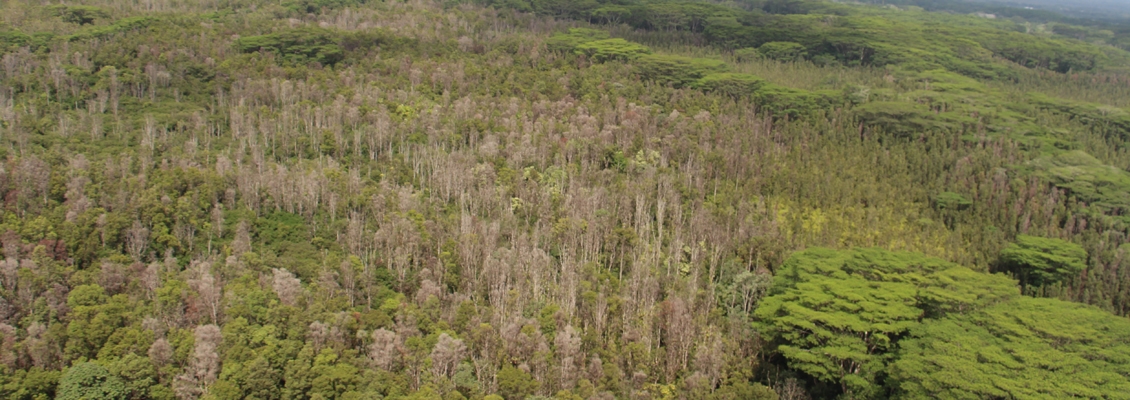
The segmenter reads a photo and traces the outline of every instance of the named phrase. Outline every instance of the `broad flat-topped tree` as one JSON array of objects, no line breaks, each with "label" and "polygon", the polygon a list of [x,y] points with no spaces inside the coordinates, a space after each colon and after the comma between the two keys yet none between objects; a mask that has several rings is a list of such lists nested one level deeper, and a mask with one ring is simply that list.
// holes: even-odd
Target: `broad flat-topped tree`
[{"label": "broad flat-topped tree", "polygon": [[928,316],[972,309],[1019,295],[1014,282],[1003,276],[977,273],[955,264],[915,253],[886,251],[878,249],[857,249],[845,251],[815,248],[793,254],[778,273],[771,295],[764,299],[755,313],[760,322],[756,325],[762,333],[788,361],[789,366],[808,374],[821,381],[839,384],[844,392],[859,396],[873,395],[881,390],[880,380],[898,340]]},{"label": "broad flat-topped tree", "polygon": [[[779,271],[770,294],[755,312],[758,321],[755,325],[791,367],[821,382],[839,385],[844,395],[853,398],[1128,398],[1130,391],[1130,322],[1090,306],[1050,299],[1036,299],[1019,295],[1016,281],[1002,275],[977,272],[952,263],[914,253],[869,249],[835,250],[816,248],[794,253]],[[1021,237],[1022,243],[1060,243],[1049,239]]]},{"label": "broad flat-topped tree", "polygon": [[1016,243],[1011,244],[1001,251],[1000,259],[1003,269],[1013,272],[1026,285],[1039,286],[1058,282],[1078,274],[1086,268],[1087,253],[1080,245],[1058,239],[1019,235]]},{"label": "broad flat-topped tree", "polygon": [[895,398],[918,399],[1012,398],[1017,399],[1089,398],[1130,399],[1130,322],[1090,306],[1056,300],[1023,297],[966,315],[956,315],[940,320],[928,321],[911,330],[910,337],[900,343],[900,349],[890,369],[890,378],[896,385]]}]

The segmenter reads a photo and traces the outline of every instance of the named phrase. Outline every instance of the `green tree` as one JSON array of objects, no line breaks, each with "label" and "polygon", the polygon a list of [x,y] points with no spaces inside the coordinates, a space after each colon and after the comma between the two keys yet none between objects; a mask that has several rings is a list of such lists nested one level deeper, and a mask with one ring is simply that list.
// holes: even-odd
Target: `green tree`
[{"label": "green tree", "polygon": [[1004,398],[1023,399],[1052,398],[1128,398],[1130,391],[1130,321],[1115,317],[1094,307],[1057,300],[1022,297],[975,313],[926,322],[910,331],[910,338],[901,342],[897,360],[890,366],[890,376],[897,398],[916,399]]},{"label": "green tree", "polygon": [[84,362],[67,369],[60,379],[56,398],[60,400],[124,400],[128,398],[129,391],[120,379],[110,374],[108,370],[100,365],[90,362]]},{"label": "green tree", "polygon": [[756,76],[738,73],[717,73],[704,76],[692,85],[697,89],[724,94],[736,98],[749,97],[765,84],[764,80]]},{"label": "green tree", "polygon": [[711,73],[725,72],[728,68],[724,62],[718,60],[669,55],[665,54],[652,54],[637,58],[634,65],[643,79],[653,80],[663,83],[671,83],[678,87],[686,86]]},{"label": "green tree", "polygon": [[507,400],[521,400],[536,392],[540,385],[529,373],[510,365],[505,365],[497,374],[499,394]]},{"label": "green tree", "polygon": [[959,131],[962,126],[959,120],[951,119],[946,115],[938,115],[924,105],[904,102],[882,101],[876,101],[857,106],[853,111],[856,117],[867,126],[882,128],[885,133],[906,137],[911,137],[931,132]]},{"label": "green tree", "polygon": [[973,203],[973,202],[960,194],[952,192],[944,192],[934,197],[934,204],[936,208],[943,210],[963,210],[969,208]]},{"label": "green tree", "polygon": [[[1124,216],[1130,209],[1130,173],[1121,168],[1104,163],[1090,154],[1080,150],[1075,150],[1038,158],[1025,165],[1025,169],[1059,187],[1068,191],[1077,198],[1088,203],[1089,207],[1117,216],[1124,222],[1130,222],[1130,218]],[[1071,108],[1070,114],[1076,115],[1078,119],[1095,121],[1103,125],[1114,127],[1115,132],[1130,132],[1130,121],[1120,122],[1116,111],[1103,113],[1098,110],[1086,111]],[[1101,114],[1113,114],[1106,117]]]},{"label": "green tree", "polygon": [[114,376],[120,378],[130,398],[133,399],[154,398],[150,391],[153,387],[158,386],[157,370],[149,358],[132,353],[129,353],[119,359],[107,364],[107,370]]},{"label": "green tree", "polygon": [[344,59],[344,50],[339,44],[342,40],[341,36],[333,32],[322,29],[308,28],[288,30],[276,34],[253,36],[241,38],[236,45],[243,52],[267,51],[275,53],[281,58],[294,63],[300,63],[315,61],[324,65],[333,65]]},{"label": "green tree", "polygon": [[591,42],[609,39],[609,35],[607,31],[594,29],[582,28],[572,28],[566,33],[560,33],[553,36],[546,40],[546,45],[549,50],[563,52],[572,52],[580,45]]},{"label": "green tree", "polygon": [[608,39],[593,41],[580,44],[575,47],[575,52],[579,54],[583,54],[590,57],[595,61],[600,62],[613,61],[611,60],[628,61],[633,60],[643,55],[651,53],[651,49],[645,46],[619,38]]},{"label": "green tree", "polygon": [[881,380],[897,346],[897,341],[927,316],[967,311],[1016,296],[1015,283],[1004,277],[977,273],[949,262],[915,253],[886,251],[877,249],[857,249],[842,251],[814,248],[796,253],[789,258],[778,272],[770,296],[764,298],[755,312],[758,321],[755,326],[787,361],[789,366],[823,382],[838,384],[841,391],[849,396],[873,397],[882,391]]},{"label": "green tree", "polygon": [[1027,285],[1038,286],[1052,284],[1077,275],[1086,268],[1087,253],[1080,245],[1054,238],[1046,238],[1024,235],[1019,235],[1016,242],[1003,249],[1000,254],[1000,263],[1003,270],[1009,271],[1017,275],[1021,282]]},{"label": "green tree", "polygon": [[792,42],[767,42],[758,47],[758,51],[763,57],[781,61],[799,61],[803,59],[807,56],[807,50],[803,44]]},{"label": "green tree", "polygon": [[115,332],[119,328],[123,326],[129,311],[128,297],[124,295],[118,295],[108,298],[103,288],[97,285],[81,285],[70,292],[66,304],[73,310],[69,316],[70,322],[67,326],[67,341],[65,351],[68,358],[73,360],[82,357],[93,359],[106,342]]},{"label": "green tree", "polygon": [[97,18],[105,18],[109,17],[109,13],[102,8],[90,6],[76,6],[78,5],[68,6],[58,5],[47,8],[61,18],[64,22],[82,25],[93,24]]},{"label": "green tree", "polygon": [[45,400],[54,398],[57,391],[60,374],[60,371],[45,370],[38,367],[34,367],[27,370],[16,370],[9,373],[0,374],[0,394],[5,398],[16,400]]},{"label": "green tree", "polygon": [[622,5],[608,4],[595,9],[591,13],[591,17],[607,23],[616,24],[625,19],[631,16],[631,9]]}]

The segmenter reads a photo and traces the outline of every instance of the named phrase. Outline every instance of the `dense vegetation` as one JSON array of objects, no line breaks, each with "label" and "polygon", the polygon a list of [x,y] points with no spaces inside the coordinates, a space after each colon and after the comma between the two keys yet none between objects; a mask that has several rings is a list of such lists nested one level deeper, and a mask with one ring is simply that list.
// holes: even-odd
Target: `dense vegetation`
[{"label": "dense vegetation", "polygon": [[906,2],[885,6],[794,0],[687,1],[627,0],[378,1],[374,0],[84,1],[81,5],[12,0],[0,8],[0,397],[16,399],[484,399],[1125,398],[1130,386],[1130,60],[1119,22],[1092,23],[1045,12],[987,19],[948,5],[931,12]]}]

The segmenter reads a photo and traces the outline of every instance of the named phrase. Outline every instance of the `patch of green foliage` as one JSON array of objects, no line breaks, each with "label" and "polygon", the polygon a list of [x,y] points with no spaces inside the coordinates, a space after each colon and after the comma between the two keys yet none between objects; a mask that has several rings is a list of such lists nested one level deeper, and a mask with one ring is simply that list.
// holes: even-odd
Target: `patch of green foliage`
[{"label": "patch of green foliage", "polygon": [[901,341],[895,362],[890,365],[890,377],[896,389],[893,397],[909,399],[951,398],[1125,398],[1130,391],[1130,344],[1130,322],[1123,318],[1112,318],[1109,314],[1094,307],[1055,300],[1023,297],[969,314],[928,321],[911,329],[908,338]]},{"label": "patch of green foliage", "polygon": [[540,382],[532,377],[529,373],[511,366],[505,366],[499,371],[498,376],[499,394],[506,399],[524,399],[530,396],[538,389]]},{"label": "patch of green foliage", "polygon": [[115,376],[111,375],[105,367],[91,362],[83,362],[66,370],[59,381],[56,399],[63,400],[124,400],[128,398],[128,392],[123,382]]},{"label": "patch of green foliage", "polygon": [[933,132],[960,131],[964,126],[961,118],[949,113],[943,114],[932,112],[927,106],[917,103],[890,101],[878,101],[856,106],[853,111],[856,117],[862,122],[870,126],[880,127],[887,133],[899,136],[911,137]]},{"label": "patch of green foliage", "polygon": [[284,0],[281,4],[284,8],[293,12],[305,14],[319,14],[326,10],[339,9],[354,6],[360,6],[368,3],[368,0]]},{"label": "patch of green foliage", "polygon": [[38,33],[30,35],[14,30],[0,30],[0,54],[4,54],[16,51],[20,48],[27,47],[30,51],[35,52],[47,46],[54,37],[54,35],[49,33]]},{"label": "patch of green foliage", "polygon": [[1122,140],[1130,140],[1130,113],[1124,109],[1100,104],[1082,102],[1053,98],[1043,94],[1033,93],[1028,96],[1033,104],[1039,107],[1067,115],[1082,123],[1104,127],[1104,131],[1113,139]]},{"label": "patch of green foliage", "polygon": [[664,84],[670,84],[676,87],[685,87],[710,74],[725,72],[729,67],[723,62],[719,60],[687,57],[683,56],[664,54],[654,54],[640,57],[632,64],[643,79],[655,81]]},{"label": "patch of green foliage", "polygon": [[622,61],[630,61],[652,52],[651,49],[645,46],[619,38],[613,38],[588,42],[577,45],[574,51],[579,54],[583,54],[598,62],[603,62],[615,60]]},{"label": "patch of green foliage", "polygon": [[546,45],[549,50],[567,53],[571,53],[580,45],[591,42],[608,39],[609,35],[607,31],[597,29],[579,28],[572,28],[566,33],[560,33],[552,36],[546,40]]},{"label": "patch of green foliage", "polygon": [[59,18],[64,22],[82,25],[93,24],[96,19],[104,18],[108,18],[110,14],[102,8],[93,6],[73,5],[54,5],[46,8],[46,11]]},{"label": "patch of green foliage", "polygon": [[757,92],[760,88],[766,84],[765,80],[753,75],[740,73],[712,73],[704,76],[692,84],[694,88],[711,92],[715,92],[725,94],[737,98],[750,96]]},{"label": "patch of green foliage", "polygon": [[773,84],[764,84],[755,93],[755,101],[760,107],[779,113],[795,117],[805,114],[810,114],[822,110],[828,110],[844,104],[843,93],[835,90],[817,90],[811,91],[786,87]]},{"label": "patch of green foliage", "polygon": [[572,28],[566,33],[556,34],[547,40],[546,45],[549,50],[586,56],[597,62],[616,61],[630,61],[652,52],[649,47],[620,38],[610,38],[606,31],[582,28]]},{"label": "patch of green foliage", "polygon": [[324,65],[333,65],[344,59],[344,50],[339,44],[340,36],[328,30],[317,28],[301,28],[267,35],[252,36],[240,38],[236,45],[240,51],[246,53],[262,51],[271,52],[287,62],[298,64],[303,64],[309,62],[317,62]]},{"label": "patch of green foliage", "polygon": [[5,374],[0,374],[0,393],[4,393],[15,399],[54,399],[58,388],[58,383],[61,372],[56,370],[45,370],[39,367],[27,369],[8,370]]},{"label": "patch of green foliage", "polygon": [[799,61],[807,58],[807,51],[804,45],[793,42],[767,42],[757,48],[758,53],[763,57],[780,61]]},{"label": "patch of green foliage", "polygon": [[940,317],[950,313],[961,313],[1011,299],[1019,295],[1015,282],[1003,276],[978,273],[952,263],[914,253],[892,252],[876,249],[858,249],[843,251],[814,248],[795,253],[784,264],[776,276],[769,296],[763,299],[755,314],[759,331],[788,362],[789,366],[823,382],[839,385],[844,392],[853,396],[872,397],[882,390],[881,379],[894,355],[898,340],[927,317]]},{"label": "patch of green foliage", "polygon": [[766,57],[783,60],[809,59],[815,61],[834,60],[845,65],[898,66],[916,70],[943,68],[976,78],[1007,78],[1015,75],[1014,68],[1040,68],[1059,72],[1096,70],[1106,67],[1117,67],[1129,57],[1125,52],[1110,53],[1093,44],[1077,40],[1079,30],[1063,23],[1056,24],[1058,31],[1068,33],[1050,37],[1027,33],[1030,28],[1025,21],[980,18],[972,16],[855,6],[817,1],[786,0],[754,1],[742,8],[690,1],[632,0],[612,3],[600,1],[570,2],[555,0],[482,0],[486,4],[561,17],[616,24],[625,23],[635,28],[656,31],[678,31],[701,32],[710,44],[726,49],[757,48]]},{"label": "patch of green foliage", "polygon": [[934,203],[937,208],[947,210],[963,210],[969,208],[973,203],[972,201],[958,193],[950,192],[944,192],[934,197]]},{"label": "patch of green foliage", "polygon": [[1011,244],[1001,251],[1000,256],[1001,269],[1012,272],[1026,285],[1039,286],[1060,282],[1078,275],[1086,268],[1087,253],[1080,245],[1055,238],[1047,238],[1025,235],[1018,235],[1015,243]]},{"label": "patch of green foliage", "polygon": [[271,34],[244,37],[239,39],[235,45],[240,52],[251,53],[263,51],[274,54],[280,62],[292,64],[302,64],[317,62],[322,65],[335,65],[345,59],[347,52],[362,51],[373,48],[396,49],[410,41],[397,36],[385,30],[379,29],[346,32],[317,28],[304,27],[296,29],[290,29]]},{"label": "patch of green foliage", "polygon": [[[790,256],[777,275],[772,290],[756,311],[759,329],[791,367],[821,381],[838,385],[846,396],[862,398],[884,397],[889,386],[897,398],[961,398],[1118,397],[1130,387],[1130,380],[1124,372],[1130,368],[1130,323],[1093,307],[1049,299],[1036,299],[1019,296],[1015,281],[1000,275],[988,275],[917,254],[870,249],[845,250],[809,249]],[[1078,246],[1056,240],[1021,236],[1005,257],[1028,264],[1080,266],[1085,253]]]},{"label": "patch of green foliage", "polygon": [[1096,69],[1106,61],[1106,56],[1095,47],[1068,40],[1044,38],[1017,32],[1005,26],[1006,22],[977,21],[968,17],[955,16],[947,18],[935,14],[889,11],[841,6],[811,8],[802,13],[785,13],[778,15],[749,17],[746,24],[739,26],[709,26],[704,32],[712,42],[727,47],[760,47],[770,43],[796,43],[788,45],[772,44],[766,52],[789,48],[784,54],[801,54],[801,49],[810,58],[828,56],[848,65],[898,65],[923,70],[941,67],[975,77],[1000,77],[1009,75],[1009,66],[992,60],[994,55],[1028,68],[1041,68],[1064,72]]},{"label": "patch of green foliage", "polygon": [[829,109],[843,104],[843,93],[830,90],[822,91],[811,91],[789,88],[769,83],[754,75],[728,72],[731,67],[721,60],[658,53],[653,55],[648,47],[616,38],[607,40],[607,32],[591,29],[573,28],[568,32],[552,36],[547,42],[547,48],[561,52],[587,55],[599,62],[618,60],[629,61],[642,79],[679,88],[691,88],[728,95],[734,98],[750,98],[763,108],[784,115],[796,116]]},{"label": "patch of green foliage", "polygon": [[109,25],[97,26],[88,27],[78,32],[67,37],[68,41],[75,41],[105,38],[117,34],[144,29],[160,21],[160,17],[144,16],[134,16],[120,19]]},{"label": "patch of green foliage", "polygon": [[1130,172],[1103,163],[1094,157],[1080,150],[1074,150],[1039,158],[1028,163],[1025,167],[1036,175],[1053,184],[1068,191],[1078,199],[1105,212],[1121,215],[1130,210]]}]

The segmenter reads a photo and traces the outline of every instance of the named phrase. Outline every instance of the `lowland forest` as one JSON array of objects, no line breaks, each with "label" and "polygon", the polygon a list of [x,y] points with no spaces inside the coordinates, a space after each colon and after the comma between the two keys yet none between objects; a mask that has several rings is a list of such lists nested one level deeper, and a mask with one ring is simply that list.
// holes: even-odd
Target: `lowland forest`
[{"label": "lowland forest", "polygon": [[883,399],[1130,399],[1130,18],[959,0],[244,0],[2,0],[0,18],[0,398],[19,400],[374,399],[510,400]]}]

